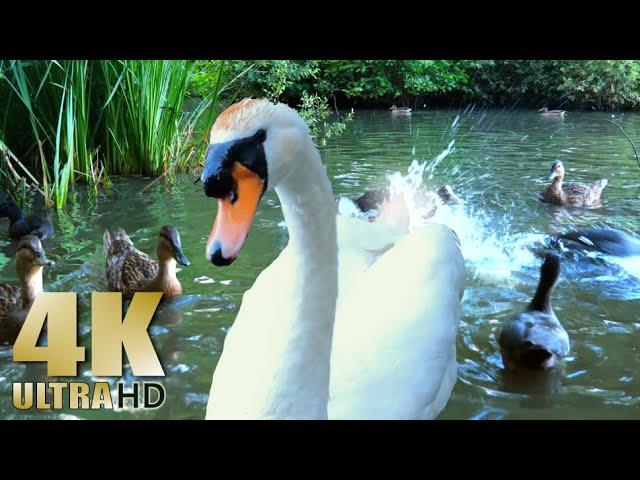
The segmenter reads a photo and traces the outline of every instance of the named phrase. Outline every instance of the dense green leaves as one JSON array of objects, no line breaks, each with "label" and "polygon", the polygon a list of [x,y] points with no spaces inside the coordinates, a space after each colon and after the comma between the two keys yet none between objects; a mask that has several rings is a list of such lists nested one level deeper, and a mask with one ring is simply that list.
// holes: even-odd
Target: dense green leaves
[{"label": "dense green leaves", "polygon": [[[248,61],[231,61],[227,76],[230,80],[247,70],[246,75],[226,94],[233,96],[263,96],[280,99],[298,105],[305,92],[329,99],[334,98],[340,106],[387,106],[393,103],[411,106],[433,103],[449,105],[467,102],[481,102],[491,106],[540,106],[547,104],[551,107],[617,109],[637,108],[640,104],[640,61],[599,61],[519,60],[515,61],[423,60],[370,60]],[[204,77],[216,62],[199,62]],[[206,92],[207,81],[197,84],[201,92]]]}]

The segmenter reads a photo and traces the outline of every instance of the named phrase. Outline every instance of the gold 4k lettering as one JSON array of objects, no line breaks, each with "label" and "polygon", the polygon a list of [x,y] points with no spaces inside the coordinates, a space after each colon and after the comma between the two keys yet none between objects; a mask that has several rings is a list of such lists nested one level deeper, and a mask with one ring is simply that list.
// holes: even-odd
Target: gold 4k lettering
[{"label": "gold 4k lettering", "polygon": [[[122,376],[122,349],[126,351],[134,376],[164,376],[164,372],[147,331],[150,322],[162,296],[160,292],[143,292],[135,294],[123,321],[121,316],[122,308],[122,294],[115,292],[97,292],[92,294],[92,374],[98,377]],[[77,300],[76,293],[45,292],[36,297],[13,348],[13,360],[21,362],[47,362],[48,376],[77,376],[77,363],[85,360],[85,348],[77,345]],[[47,328],[47,346],[38,346],[37,343],[46,321]]]}]

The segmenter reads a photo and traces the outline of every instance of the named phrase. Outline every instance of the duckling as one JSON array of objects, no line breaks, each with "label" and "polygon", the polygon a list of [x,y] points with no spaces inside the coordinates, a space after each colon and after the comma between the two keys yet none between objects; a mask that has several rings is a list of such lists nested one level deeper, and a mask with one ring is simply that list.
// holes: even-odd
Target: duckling
[{"label": "duckling", "polygon": [[534,297],[524,312],[510,318],[502,327],[498,340],[504,365],[507,370],[516,371],[521,369],[528,370],[550,370],[563,358],[570,352],[570,344],[568,334],[560,323],[553,311],[550,301],[550,296],[560,274],[560,260],[558,256],[548,253],[541,268],[540,280]]},{"label": "duckling", "polygon": [[547,106],[544,106],[544,107],[538,110],[543,116],[545,116],[564,117],[566,111],[562,110],[549,110]]},{"label": "duckling", "polygon": [[0,218],[5,217],[9,218],[10,223],[9,228],[9,236],[13,239],[19,239],[27,235],[34,235],[43,240],[51,236],[53,232],[53,227],[49,221],[44,218],[33,216],[26,217],[21,208],[14,202],[9,201],[0,203]]},{"label": "duckling", "polygon": [[412,109],[408,107],[397,107],[395,104],[390,107],[391,113],[393,115],[411,115],[412,111]]},{"label": "duckling", "polygon": [[125,231],[120,229],[113,232],[105,231],[103,239],[106,265],[106,273],[109,290],[122,292],[128,297],[139,291],[161,291],[166,296],[176,296],[182,294],[182,287],[176,276],[176,264],[187,266],[191,264],[183,252],[179,232],[174,226],[163,226],[160,231],[157,246],[157,255],[159,263],[152,259],[146,254],[137,249]]},{"label": "duckling", "polygon": [[5,283],[0,283],[0,342],[14,342],[30,308],[37,295],[43,291],[43,267],[53,265],[53,261],[47,259],[39,238],[29,234],[21,239],[17,248],[15,264],[20,283],[20,287]]},{"label": "duckling", "polygon": [[539,196],[539,199],[544,202],[559,205],[567,204],[573,206],[591,206],[599,203],[602,191],[608,185],[608,179],[603,179],[599,180],[592,184],[588,184],[576,182],[563,183],[565,172],[563,164],[560,160],[555,160],[551,167],[549,179],[551,182]]}]

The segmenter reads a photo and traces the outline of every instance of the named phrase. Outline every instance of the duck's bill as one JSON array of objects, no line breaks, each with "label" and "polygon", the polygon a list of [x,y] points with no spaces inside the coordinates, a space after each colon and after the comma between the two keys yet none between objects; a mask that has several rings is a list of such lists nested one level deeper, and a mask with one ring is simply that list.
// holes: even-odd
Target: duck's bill
[{"label": "duck's bill", "polygon": [[36,260],[37,264],[41,266],[50,266],[55,265],[55,262],[46,258],[45,256],[40,256],[42,257],[37,257]]},{"label": "duck's bill", "polygon": [[549,180],[553,180],[557,175],[558,174],[554,171],[552,171],[549,176],[548,178]]},{"label": "duck's bill", "polygon": [[175,248],[174,246],[176,256],[176,260],[180,265],[185,266],[189,266],[190,262],[184,253],[181,247]]},{"label": "duck's bill", "polygon": [[208,260],[217,266],[226,266],[231,264],[239,254],[250,231],[253,224],[257,208],[264,189],[264,181],[257,174],[237,162],[233,167],[232,174],[236,186],[234,192],[229,196],[218,200],[218,210],[214,225],[208,240],[206,254]]}]

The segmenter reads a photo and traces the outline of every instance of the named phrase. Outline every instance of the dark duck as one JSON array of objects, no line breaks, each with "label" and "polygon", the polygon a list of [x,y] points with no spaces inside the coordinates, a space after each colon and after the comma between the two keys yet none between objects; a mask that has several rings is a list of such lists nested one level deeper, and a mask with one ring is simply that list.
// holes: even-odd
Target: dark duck
[{"label": "dark duck", "polygon": [[605,226],[596,226],[557,234],[549,237],[540,244],[533,247],[534,253],[542,257],[547,253],[556,253],[571,260],[588,260],[600,263],[599,257],[590,255],[596,253],[618,257],[640,256],[640,236],[633,232]]},{"label": "dark duck", "polygon": [[32,235],[37,236],[40,240],[44,240],[50,237],[53,232],[53,228],[51,224],[47,219],[33,215],[27,217],[19,206],[11,201],[0,203],[0,218],[7,217],[9,220],[9,238],[17,240],[28,235]]},{"label": "dark duck", "polygon": [[570,351],[570,344],[568,335],[552,310],[550,298],[560,273],[560,260],[558,256],[548,253],[541,268],[540,280],[535,294],[528,306],[523,312],[508,319],[502,327],[500,332],[498,341],[504,365],[508,371],[529,370],[549,370],[556,366]]},{"label": "dark duck", "polygon": [[573,231],[558,235],[554,239],[556,243],[561,243],[563,247],[583,251],[594,251],[614,256],[627,257],[640,255],[640,237],[639,235],[619,229],[594,227],[585,229]]}]

